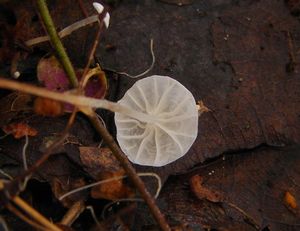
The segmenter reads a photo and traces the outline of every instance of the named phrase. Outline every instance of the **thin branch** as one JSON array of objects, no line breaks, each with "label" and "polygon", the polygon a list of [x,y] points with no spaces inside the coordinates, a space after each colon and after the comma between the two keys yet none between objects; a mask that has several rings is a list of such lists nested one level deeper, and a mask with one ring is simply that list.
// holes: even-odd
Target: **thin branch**
[{"label": "thin branch", "polygon": [[45,25],[45,27],[50,38],[51,42],[55,49],[66,72],[69,78],[70,82],[73,86],[73,87],[77,87],[78,83],[74,68],[73,67],[69,58],[58,35],[53,22],[46,3],[46,0],[37,0],[37,3],[39,11]]},{"label": "thin branch", "polygon": [[81,80],[79,84],[80,88],[84,88],[87,81],[86,78],[90,78],[86,76],[88,75],[87,74],[92,61],[98,45],[100,36],[102,30],[103,24],[102,20],[99,24],[98,28],[94,41],[93,45],[89,54],[88,60],[86,64],[82,75]]}]

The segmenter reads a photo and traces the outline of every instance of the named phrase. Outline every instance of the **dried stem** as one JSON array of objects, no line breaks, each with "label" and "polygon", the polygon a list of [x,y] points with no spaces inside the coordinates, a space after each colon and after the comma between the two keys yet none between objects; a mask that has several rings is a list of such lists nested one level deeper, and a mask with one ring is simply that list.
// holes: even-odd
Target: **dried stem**
[{"label": "dried stem", "polygon": [[77,201],[79,202],[75,202],[72,206],[67,212],[64,216],[61,222],[60,223],[64,225],[71,226],[73,223],[78,217],[85,209],[85,203],[82,201]]},{"label": "dried stem", "polygon": [[77,87],[78,83],[76,75],[74,69],[62,43],[58,35],[53,22],[46,3],[46,0],[37,0],[37,3],[39,11],[44,23],[45,27],[50,38],[50,40],[55,49],[66,72],[69,78],[70,82],[73,86],[73,87]]},{"label": "dried stem", "polygon": [[[60,31],[58,32],[58,36],[61,38],[65,37],[69,35],[73,32],[83,27],[96,22],[99,21],[99,16],[97,15],[93,15],[78,21],[66,27]],[[35,38],[29,40],[25,42],[25,45],[30,46],[32,46],[40,43],[49,41],[49,36],[43,36]]]},{"label": "dried stem", "polygon": [[20,211],[16,207],[11,204],[9,204],[6,206],[8,210],[17,216],[22,220],[38,230],[47,230],[46,228],[29,218]]},{"label": "dried stem", "polygon": [[87,74],[92,61],[97,47],[99,42],[99,38],[101,33],[101,31],[103,27],[103,23],[102,20],[99,24],[96,35],[94,41],[93,45],[89,54],[88,60],[85,66],[79,85],[80,88],[83,88],[85,84]]},{"label": "dried stem", "polygon": [[61,229],[56,226],[56,225],[52,223],[42,215],[38,212],[35,210],[28,204],[23,200],[19,197],[17,196],[13,198],[13,202],[21,208],[29,215],[45,227],[49,229],[50,230],[57,231],[61,231]]}]

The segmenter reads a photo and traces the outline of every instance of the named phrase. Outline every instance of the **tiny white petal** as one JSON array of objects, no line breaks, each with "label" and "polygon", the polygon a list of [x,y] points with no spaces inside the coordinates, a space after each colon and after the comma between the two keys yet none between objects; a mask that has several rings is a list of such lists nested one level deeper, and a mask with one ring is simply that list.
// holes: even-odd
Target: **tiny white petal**
[{"label": "tiny white petal", "polygon": [[18,79],[20,76],[21,75],[19,71],[15,71],[17,72],[13,72],[15,73],[13,74],[15,79]]},{"label": "tiny white petal", "polygon": [[103,12],[104,8],[105,7],[101,4],[97,2],[93,2],[93,6],[98,13],[99,14],[101,14]]},{"label": "tiny white petal", "polygon": [[107,29],[109,26],[110,18],[110,14],[107,12],[103,20],[106,27]]}]

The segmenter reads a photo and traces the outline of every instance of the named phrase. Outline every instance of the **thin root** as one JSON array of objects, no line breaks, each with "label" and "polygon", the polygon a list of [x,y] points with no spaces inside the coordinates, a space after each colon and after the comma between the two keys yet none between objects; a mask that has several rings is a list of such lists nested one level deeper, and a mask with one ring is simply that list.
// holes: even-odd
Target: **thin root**
[{"label": "thin root", "polygon": [[155,55],[153,49],[153,39],[151,39],[150,42],[150,50],[152,58],[152,62],[149,68],[147,69],[143,72],[139,74],[135,75],[131,75],[125,72],[120,72],[113,69],[107,68],[103,68],[109,71],[113,72],[120,75],[124,75],[130,78],[138,78],[143,76],[150,72],[153,68],[155,63],[156,57],[155,59]]},{"label": "thin root", "polygon": [[[112,181],[119,180],[126,178],[127,178],[127,175],[125,176],[114,177],[109,179],[103,180],[93,183],[86,185],[70,191],[59,197],[59,200],[62,200],[67,197],[75,193],[79,192],[83,190],[88,189],[101,184],[107,183]],[[157,198],[160,192],[162,186],[161,181],[161,179],[157,174],[153,173],[139,173],[136,175],[141,176],[151,176],[156,178],[157,180],[158,185],[157,190],[154,197]]]}]

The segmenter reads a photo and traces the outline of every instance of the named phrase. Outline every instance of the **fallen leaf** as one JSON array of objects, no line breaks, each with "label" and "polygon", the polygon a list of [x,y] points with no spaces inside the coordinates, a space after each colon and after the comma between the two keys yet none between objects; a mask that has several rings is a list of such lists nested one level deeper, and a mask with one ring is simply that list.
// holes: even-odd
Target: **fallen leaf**
[{"label": "fallen leaf", "polygon": [[121,170],[122,169],[119,163],[119,162],[114,156],[109,148],[87,147],[79,147],[81,161],[86,172],[95,179],[98,179],[99,175],[104,172],[116,172]]},{"label": "fallen leaf", "polygon": [[37,97],[34,102],[34,110],[36,114],[44,116],[49,116],[53,117],[62,115],[64,113],[64,109],[63,104],[57,101],[45,98]]},{"label": "fallen leaf", "polygon": [[55,56],[51,56],[47,58],[42,58],[39,62],[37,68],[37,75],[38,79],[47,89],[60,92],[63,92],[70,89],[70,86],[68,78],[64,70],[59,62],[56,58]]},{"label": "fallen leaf", "polygon": [[296,209],[297,207],[297,201],[295,197],[288,191],[286,191],[285,194],[284,199],[284,203],[285,201],[286,205],[293,209]]},{"label": "fallen leaf", "polygon": [[[85,170],[97,181],[110,179],[116,177],[125,176],[125,171],[120,165],[118,161],[114,156],[109,148],[85,147],[79,147],[81,161]],[[125,184],[124,185],[123,179],[119,179],[110,182],[101,184],[92,188],[91,193],[92,198],[100,198],[109,200],[113,200],[130,197],[134,195],[132,189]]]},{"label": "fallen leaf", "polygon": [[[134,193],[132,189],[124,183],[123,179],[117,179],[112,181],[95,186],[92,188],[91,193],[92,198],[97,199],[117,200],[119,199],[133,197]],[[99,180],[105,180],[112,179],[116,177],[126,176],[125,175],[125,171],[122,169],[119,170],[114,172],[104,172],[99,175]]]},{"label": "fallen leaf", "polygon": [[21,122],[17,123],[13,123],[8,125],[3,126],[2,129],[6,134],[11,134],[17,139],[21,138],[27,135],[28,136],[36,136],[38,132],[37,131],[37,130],[31,127],[28,124]]},{"label": "fallen leaf", "polygon": [[199,175],[195,175],[190,178],[190,183],[191,189],[196,196],[200,199],[205,199],[212,202],[219,202],[223,200],[222,195],[218,192],[216,190],[212,190],[208,188],[203,185],[203,177],[202,177]]}]

